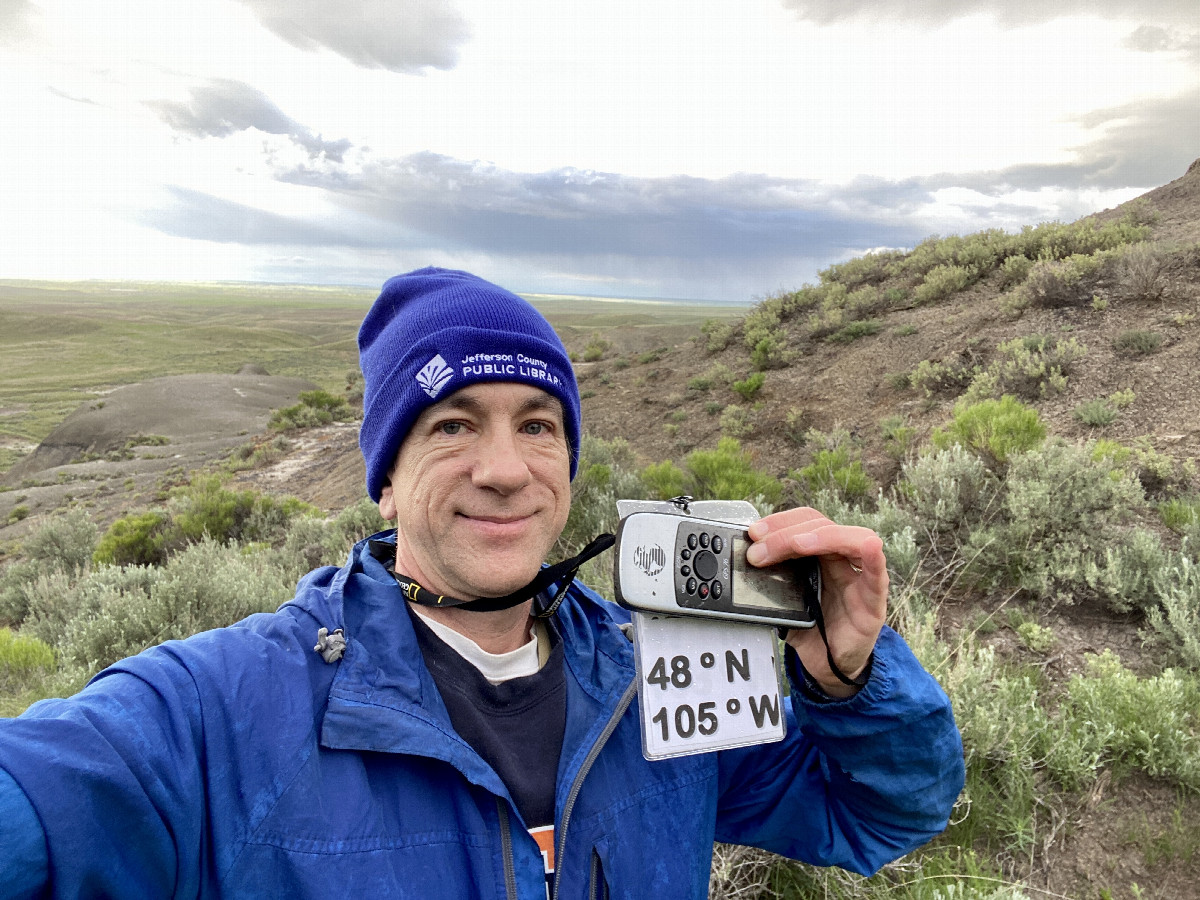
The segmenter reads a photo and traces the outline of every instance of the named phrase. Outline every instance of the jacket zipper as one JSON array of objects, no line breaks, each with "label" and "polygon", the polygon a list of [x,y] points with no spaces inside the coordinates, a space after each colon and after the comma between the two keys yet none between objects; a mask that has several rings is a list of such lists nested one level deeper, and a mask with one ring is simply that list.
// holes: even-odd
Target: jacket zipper
[{"label": "jacket zipper", "polygon": [[604,900],[608,897],[607,885],[603,883],[602,864],[598,853],[593,847],[591,865],[591,871],[588,895],[589,900]]},{"label": "jacket zipper", "polygon": [[517,888],[513,855],[513,848],[510,827],[510,820],[505,800],[497,797],[497,805],[499,816],[501,832],[501,847],[504,864],[506,897],[510,900],[517,900]]},{"label": "jacket zipper", "polygon": [[562,873],[562,862],[566,836],[571,814],[585,777],[630,704],[637,690],[637,678],[633,677],[601,733],[585,758],[573,782],[566,799],[561,824],[556,835],[555,868],[553,897],[559,897],[559,880]]}]

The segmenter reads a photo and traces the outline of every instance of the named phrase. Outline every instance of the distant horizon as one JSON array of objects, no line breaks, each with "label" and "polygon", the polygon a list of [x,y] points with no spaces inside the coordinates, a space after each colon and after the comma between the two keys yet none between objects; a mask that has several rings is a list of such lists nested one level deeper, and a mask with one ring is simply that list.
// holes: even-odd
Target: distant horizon
[{"label": "distant horizon", "polygon": [[[36,287],[51,286],[89,285],[116,293],[133,292],[139,288],[127,288],[123,285],[144,286],[148,288],[156,286],[205,288],[249,288],[292,289],[301,291],[362,293],[364,297],[376,295],[381,286],[353,284],[257,281],[243,280],[187,280],[90,278],[68,279],[0,278],[0,288],[7,285]],[[601,302],[617,302],[652,305],[688,304],[705,306],[750,307],[760,302],[761,298],[740,301],[698,298],[624,296],[612,294],[588,294],[576,292],[557,292],[512,290],[519,296],[532,302],[538,300],[579,300]]]}]

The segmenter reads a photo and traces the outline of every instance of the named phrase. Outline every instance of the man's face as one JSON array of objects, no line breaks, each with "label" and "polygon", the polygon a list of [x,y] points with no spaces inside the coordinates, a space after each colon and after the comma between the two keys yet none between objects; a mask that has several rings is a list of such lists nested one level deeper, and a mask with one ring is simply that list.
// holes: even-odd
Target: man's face
[{"label": "man's face", "polygon": [[384,518],[397,520],[397,569],[430,590],[465,599],[508,594],[531,581],[566,522],[570,506],[570,460],[560,401],[538,388],[517,383],[497,382],[465,387],[425,410],[407,435],[395,460],[390,486],[384,488],[379,505]]}]

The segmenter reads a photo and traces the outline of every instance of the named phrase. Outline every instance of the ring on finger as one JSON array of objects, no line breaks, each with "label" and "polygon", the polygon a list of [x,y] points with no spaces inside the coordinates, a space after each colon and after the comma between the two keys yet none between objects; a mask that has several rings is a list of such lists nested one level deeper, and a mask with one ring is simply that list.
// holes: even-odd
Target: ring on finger
[{"label": "ring on finger", "polygon": [[848,560],[846,561],[855,574],[860,574],[864,571],[862,567]]}]

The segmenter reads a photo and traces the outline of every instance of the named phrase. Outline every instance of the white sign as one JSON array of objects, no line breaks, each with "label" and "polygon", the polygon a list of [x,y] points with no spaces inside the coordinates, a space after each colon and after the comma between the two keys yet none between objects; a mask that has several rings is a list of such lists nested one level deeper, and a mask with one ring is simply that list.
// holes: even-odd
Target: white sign
[{"label": "white sign", "polygon": [[644,757],[653,760],[781,740],[787,731],[780,686],[778,648],[774,628],[707,619],[663,616],[632,612]]}]

